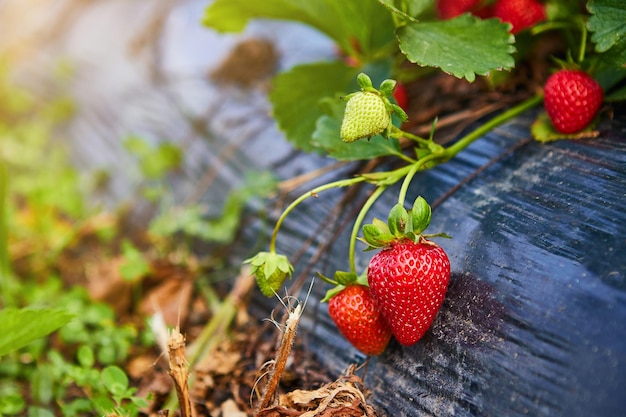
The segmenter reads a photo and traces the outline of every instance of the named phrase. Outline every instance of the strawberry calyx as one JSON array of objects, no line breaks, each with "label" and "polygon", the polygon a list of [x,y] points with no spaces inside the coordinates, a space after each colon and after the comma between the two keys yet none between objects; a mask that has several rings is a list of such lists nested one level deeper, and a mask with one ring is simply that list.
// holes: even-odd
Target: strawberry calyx
[{"label": "strawberry calyx", "polygon": [[251,274],[255,276],[258,287],[265,296],[270,297],[276,294],[286,279],[291,277],[294,268],[293,267],[286,256],[271,252],[259,252],[259,253],[243,262],[251,265]]},{"label": "strawberry calyx", "polygon": [[444,233],[428,234],[423,233],[429,225],[431,219],[432,211],[430,206],[423,197],[418,196],[410,210],[406,210],[400,203],[396,204],[389,212],[388,219],[386,223],[380,219],[374,218],[371,224],[364,225],[362,229],[363,235],[360,239],[368,245],[367,250],[372,250],[390,246],[394,243],[407,240],[417,243],[435,244],[427,239],[434,237],[442,237],[449,238],[450,236]]},{"label": "strawberry calyx", "polygon": [[318,272],[316,274],[319,278],[334,286],[328,290],[321,302],[327,302],[336,295],[348,286],[358,284],[358,285],[369,286],[367,280],[367,276],[365,273],[358,276],[355,272],[340,271],[336,271],[332,279]]}]

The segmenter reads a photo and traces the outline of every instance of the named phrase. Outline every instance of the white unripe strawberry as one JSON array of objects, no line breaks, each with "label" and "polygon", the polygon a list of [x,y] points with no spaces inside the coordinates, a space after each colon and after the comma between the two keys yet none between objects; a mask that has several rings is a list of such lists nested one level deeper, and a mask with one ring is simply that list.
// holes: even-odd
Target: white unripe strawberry
[{"label": "white unripe strawberry", "polygon": [[382,133],[388,128],[391,123],[391,118],[384,100],[380,95],[372,92],[357,92],[351,96],[346,105],[345,111],[340,133],[342,140],[346,142],[352,142],[358,139],[371,137]]},{"label": "white unripe strawberry", "polygon": [[358,85],[362,90],[344,97],[347,102],[340,132],[341,139],[345,142],[352,142],[362,138],[370,138],[379,134],[388,139],[393,126],[391,115],[396,114],[403,122],[409,119],[402,108],[390,102],[389,98],[392,94],[397,82],[389,79],[383,81],[378,90],[373,88],[371,80],[366,74],[360,73],[357,78]]}]

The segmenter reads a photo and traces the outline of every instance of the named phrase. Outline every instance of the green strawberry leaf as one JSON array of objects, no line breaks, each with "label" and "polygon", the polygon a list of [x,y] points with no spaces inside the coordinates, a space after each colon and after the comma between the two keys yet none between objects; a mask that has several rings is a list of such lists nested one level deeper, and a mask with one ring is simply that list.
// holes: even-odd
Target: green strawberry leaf
[{"label": "green strawberry leaf", "polygon": [[626,3],[622,0],[590,0],[587,7],[592,15],[589,19],[588,24],[589,30],[593,32],[591,39],[595,44],[597,52],[604,52],[616,46],[620,49],[624,49],[623,45],[626,43]]},{"label": "green strawberry leaf", "polygon": [[317,119],[325,113],[319,103],[326,97],[334,97],[345,92],[357,73],[357,69],[348,66],[341,62],[325,62],[300,65],[275,77],[272,90],[269,97],[273,107],[273,114],[280,128],[295,147],[308,152],[315,150],[315,145],[310,141],[316,128]]},{"label": "green strawberry leaf", "polygon": [[315,132],[313,133],[312,144],[317,147],[324,149],[329,155],[338,160],[348,161],[355,160],[367,160],[383,156],[398,154],[401,152],[399,142],[395,139],[384,139],[382,136],[378,135],[368,140],[361,140],[349,143],[344,142],[340,137],[341,119],[334,116],[325,115],[318,119]]},{"label": "green strawberry leaf", "polygon": [[244,29],[249,20],[256,18],[268,18],[297,21],[312,26],[336,41],[341,48],[352,55],[360,55],[370,57],[394,40],[393,25],[390,13],[375,0],[347,1],[325,0],[214,0],[205,10],[203,18],[203,24],[223,32],[238,32]]},{"label": "green strawberry leaf", "polygon": [[496,19],[481,20],[481,19],[465,14],[451,20],[415,23],[411,23],[397,29],[397,33],[400,43],[400,48],[410,61],[423,66],[439,67],[445,72],[460,78],[465,78],[470,82],[474,81],[476,75],[487,75],[490,71],[511,69],[515,63],[512,55],[515,51],[513,44],[514,38],[508,31],[507,26]]},{"label": "green strawberry leaf", "polygon": [[601,53],[600,65],[605,67],[622,68],[626,67],[626,5],[623,0],[592,0],[588,3],[587,8],[592,14],[588,22],[588,28],[592,33],[591,40],[595,44],[596,50]]}]

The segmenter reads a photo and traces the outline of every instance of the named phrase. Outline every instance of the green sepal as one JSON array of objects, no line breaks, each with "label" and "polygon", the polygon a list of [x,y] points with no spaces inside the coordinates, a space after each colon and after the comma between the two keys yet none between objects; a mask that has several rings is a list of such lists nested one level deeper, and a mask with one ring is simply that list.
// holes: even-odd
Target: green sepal
[{"label": "green sepal", "polygon": [[408,240],[418,243],[428,238],[437,237],[450,238],[450,236],[444,233],[430,234],[421,234],[429,226],[432,213],[431,207],[423,197],[418,196],[415,201],[412,208],[408,211],[399,203],[393,206],[389,213],[387,224],[378,218],[374,218],[371,224],[366,224],[362,226],[363,238],[357,238],[369,246],[363,251],[367,251],[390,246],[395,242],[399,242]]},{"label": "green sepal", "polygon": [[365,272],[357,276],[357,278],[354,284],[361,285],[368,287],[369,287],[369,283],[367,277],[367,271],[365,271]]},{"label": "green sepal", "polygon": [[344,289],[346,288],[346,286],[340,285],[339,285],[328,290],[325,295],[321,302],[327,302],[336,295]]},{"label": "green sepal", "polygon": [[[351,281],[343,283],[338,283],[333,287],[328,290],[325,295],[321,302],[327,302],[333,297],[350,285],[361,285],[369,287],[367,279],[367,274],[365,273],[357,276],[354,272],[336,271],[334,275],[336,281],[340,281],[339,275],[344,276],[347,280],[348,276],[351,280]],[[318,273],[318,275],[322,275]]]},{"label": "green sepal", "polygon": [[421,234],[428,226],[431,220],[432,211],[430,206],[424,198],[420,196],[418,196],[413,205],[411,212],[411,218],[412,232],[417,235]]},{"label": "green sepal", "polygon": [[343,285],[345,286],[353,283],[357,280],[357,276],[356,273],[352,272],[340,271],[336,271],[334,275],[334,279],[339,285]]},{"label": "green sepal", "polygon": [[385,79],[385,80],[381,82],[379,89],[380,92],[385,95],[388,96],[392,95],[394,90],[397,83],[395,80],[391,79]]},{"label": "green sepal", "polygon": [[363,73],[359,73],[357,76],[357,82],[359,86],[362,90],[368,90],[373,89],[373,85],[371,80],[369,76],[367,74]]},{"label": "green sepal", "polygon": [[323,281],[332,285],[338,285],[338,283],[334,280],[324,275],[319,272],[316,272],[315,275]]},{"label": "green sepal", "polygon": [[372,224],[378,228],[384,233],[387,234],[391,234],[390,230],[389,229],[388,224],[380,219],[376,218],[375,217],[372,221]]},{"label": "green sepal", "polygon": [[363,241],[367,244],[372,247],[379,247],[384,246],[383,236],[392,236],[391,234],[385,233],[376,226],[372,224],[367,224],[362,227],[363,237]]},{"label": "green sepal", "polygon": [[407,230],[407,226],[409,225],[409,215],[406,209],[400,204],[395,204],[392,208],[389,213],[388,220],[388,225],[390,233],[395,236],[398,237],[404,236]]},{"label": "green sepal", "polygon": [[393,103],[390,103],[390,105],[394,114],[395,114],[399,117],[402,122],[404,122],[408,121],[408,116],[406,112],[398,105]]},{"label": "green sepal", "polygon": [[[342,101],[348,102],[350,99],[351,98],[359,92],[354,92],[356,93],[351,93],[343,96],[339,96]],[[323,102],[324,101],[320,101],[324,107],[324,111],[328,109],[328,104]]]},{"label": "green sepal", "polygon": [[442,238],[446,238],[450,239],[453,237],[445,233],[441,232],[442,233],[428,234],[424,234],[420,236],[426,239],[429,239],[437,237]]}]

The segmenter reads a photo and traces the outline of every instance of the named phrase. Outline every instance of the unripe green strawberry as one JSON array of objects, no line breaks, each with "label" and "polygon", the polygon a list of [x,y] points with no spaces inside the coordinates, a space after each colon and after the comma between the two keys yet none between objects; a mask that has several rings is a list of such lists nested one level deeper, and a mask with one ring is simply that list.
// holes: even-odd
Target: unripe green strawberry
[{"label": "unripe green strawberry", "polygon": [[265,296],[270,297],[274,295],[280,288],[286,279],[290,277],[293,271],[293,267],[285,256],[270,252],[261,252],[244,262],[251,264],[251,272],[255,277],[258,287]]},{"label": "unripe green strawberry", "polygon": [[408,240],[395,242],[375,255],[370,262],[367,274],[370,290],[394,336],[401,344],[407,346],[412,345],[422,338],[431,325],[444,300],[450,277],[450,262],[442,248],[430,241],[423,239],[418,243]]},{"label": "unripe green strawberry", "polygon": [[384,100],[381,95],[373,92],[365,91],[361,91],[351,95],[346,105],[344,116],[340,132],[341,139],[346,142],[352,142],[358,139],[371,137],[382,133],[390,127],[391,123],[391,116]]},{"label": "unripe green strawberry", "polygon": [[379,355],[384,351],[391,338],[391,330],[384,320],[367,286],[356,284],[351,284],[332,297],[328,302],[329,314],[344,337],[354,346],[366,355]]}]

